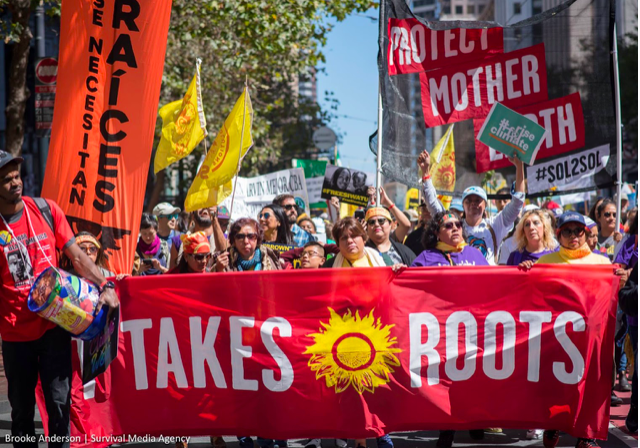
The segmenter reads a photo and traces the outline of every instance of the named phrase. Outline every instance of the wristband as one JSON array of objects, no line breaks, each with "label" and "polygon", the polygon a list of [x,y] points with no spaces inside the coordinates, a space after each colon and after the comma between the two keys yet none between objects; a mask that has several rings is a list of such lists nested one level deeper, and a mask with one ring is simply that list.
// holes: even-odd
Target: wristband
[{"label": "wristband", "polygon": [[389,211],[391,211],[395,206],[396,205],[392,203],[388,208]]},{"label": "wristband", "polygon": [[423,182],[427,180],[431,179],[431,175],[429,174],[428,174],[424,176],[423,175],[422,180]]}]

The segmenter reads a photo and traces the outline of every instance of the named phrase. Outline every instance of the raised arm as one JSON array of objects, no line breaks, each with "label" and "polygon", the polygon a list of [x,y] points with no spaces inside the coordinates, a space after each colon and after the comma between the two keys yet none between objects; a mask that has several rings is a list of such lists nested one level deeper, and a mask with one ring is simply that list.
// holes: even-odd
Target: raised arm
[{"label": "raised arm", "polygon": [[[106,278],[102,274],[98,267],[80,248],[75,242],[74,242],[64,249],[64,253],[71,261],[76,272],[82,277],[87,279],[100,286],[106,282]],[[111,288],[104,288],[100,296],[100,306],[105,303],[111,308],[115,308],[119,305],[119,301],[115,291]]]},{"label": "raised arm", "polygon": [[437,197],[437,193],[431,181],[429,173],[430,165],[430,154],[425,150],[418,156],[418,164],[421,170],[423,178],[423,192],[427,209],[432,216],[441,211],[445,210],[444,206],[440,202]]},{"label": "raised arm", "polygon": [[383,206],[389,209],[390,213],[395,216],[398,224],[395,233],[396,238],[399,242],[403,242],[405,238],[409,232],[411,226],[410,222],[403,212],[399,211],[395,205],[390,199],[382,187],[380,187],[380,201]]}]

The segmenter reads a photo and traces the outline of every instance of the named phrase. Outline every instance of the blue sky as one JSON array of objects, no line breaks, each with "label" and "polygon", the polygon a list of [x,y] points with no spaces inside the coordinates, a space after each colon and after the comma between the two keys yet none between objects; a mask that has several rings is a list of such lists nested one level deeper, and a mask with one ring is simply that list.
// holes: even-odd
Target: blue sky
[{"label": "blue sky", "polygon": [[328,41],[323,50],[327,63],[320,67],[325,69],[325,73],[320,73],[317,79],[318,98],[322,106],[328,108],[329,104],[323,103],[325,91],[332,91],[340,103],[338,111],[339,117],[331,121],[329,125],[333,130],[342,135],[342,143],[339,150],[343,165],[359,169],[371,173],[375,173],[375,159],[368,147],[368,137],[376,129],[377,115],[377,51],[378,23],[363,16],[378,17],[378,9],[372,9],[364,13],[351,15],[342,22],[336,24],[328,36]]}]

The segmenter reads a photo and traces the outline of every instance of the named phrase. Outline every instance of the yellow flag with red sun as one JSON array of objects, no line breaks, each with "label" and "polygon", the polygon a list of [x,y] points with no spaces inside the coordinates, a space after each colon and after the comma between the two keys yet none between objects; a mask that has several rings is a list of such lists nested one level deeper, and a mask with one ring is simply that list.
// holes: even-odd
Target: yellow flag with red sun
[{"label": "yellow flag with red sun", "polygon": [[[431,154],[431,165],[429,173],[431,177],[432,183],[436,190],[453,192],[455,188],[456,175],[455,162],[455,155],[453,129],[453,125],[451,125],[432,151]],[[438,198],[446,209],[448,209],[452,200],[452,196],[439,195]]]}]

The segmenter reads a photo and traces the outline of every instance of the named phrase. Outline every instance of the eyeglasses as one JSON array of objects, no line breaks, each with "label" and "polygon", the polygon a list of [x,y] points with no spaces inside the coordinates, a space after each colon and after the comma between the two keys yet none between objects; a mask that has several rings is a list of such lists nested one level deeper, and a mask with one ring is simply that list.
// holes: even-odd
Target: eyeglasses
[{"label": "eyeglasses", "polygon": [[384,218],[373,218],[367,221],[367,223],[368,226],[373,226],[376,224],[383,226],[384,224],[387,220]]},{"label": "eyeglasses", "polygon": [[450,221],[446,223],[442,225],[442,227],[447,230],[452,230],[454,227],[461,230],[462,226],[461,222],[457,221]]},{"label": "eyeglasses", "polygon": [[176,213],[172,214],[168,214],[170,215],[164,214],[159,215],[159,218],[166,218],[170,220],[174,219],[178,219],[179,218],[179,214]]},{"label": "eyeglasses", "polygon": [[301,255],[301,257],[302,259],[305,255],[309,257],[309,258],[318,257],[322,257],[318,252],[312,251],[303,251]]},{"label": "eyeglasses", "polygon": [[268,220],[272,215],[270,213],[266,212],[264,213],[259,214],[259,219],[263,219]]},{"label": "eyeglasses", "polygon": [[212,255],[209,253],[205,253],[203,254],[194,254],[190,255],[196,260],[199,261],[203,261],[209,258]]},{"label": "eyeglasses", "polygon": [[235,235],[235,240],[237,241],[241,241],[245,239],[247,239],[251,241],[256,241],[257,239],[257,235],[256,233],[252,233],[244,234],[240,233]]},{"label": "eyeglasses", "polygon": [[572,237],[574,234],[576,237],[580,237],[584,235],[585,231],[584,227],[579,227],[572,229],[566,228],[562,229],[560,233],[563,237],[568,238]]},{"label": "eyeglasses", "polygon": [[90,245],[92,246],[80,246],[80,249],[84,251],[85,253],[90,254],[95,254],[98,252],[98,248],[96,246]]},{"label": "eyeglasses", "polygon": [[608,218],[612,216],[615,218],[616,218],[617,214],[616,212],[605,212],[603,213],[604,217]]},{"label": "eyeglasses", "polygon": [[283,205],[282,207],[287,210],[290,210],[295,208],[297,206],[294,204],[286,204],[288,205]]}]

